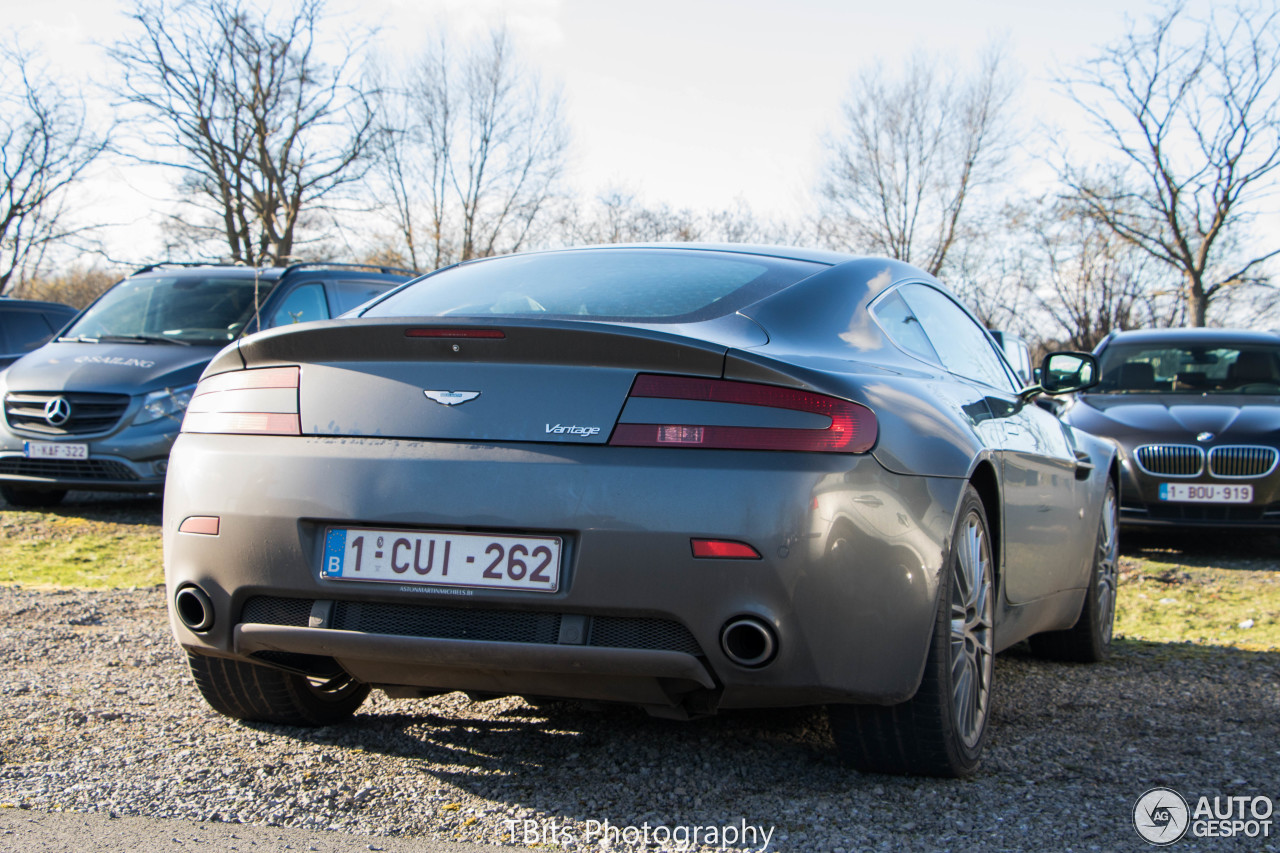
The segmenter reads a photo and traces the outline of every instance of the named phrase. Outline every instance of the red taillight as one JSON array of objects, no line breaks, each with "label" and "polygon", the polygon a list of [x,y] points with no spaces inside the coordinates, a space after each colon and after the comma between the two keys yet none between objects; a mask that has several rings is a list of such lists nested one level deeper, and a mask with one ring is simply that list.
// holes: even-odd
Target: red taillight
[{"label": "red taillight", "polygon": [[726,380],[642,374],[636,378],[630,393],[630,398],[656,398],[725,403],[792,410],[827,416],[831,421],[823,428],[808,429],[680,423],[676,424],[620,423],[615,428],[609,444],[625,446],[684,447],[862,453],[870,450],[876,440],[878,429],[876,418],[870,409],[846,400],[792,388]]},{"label": "red taillight", "polygon": [[405,337],[422,338],[471,338],[504,339],[506,335],[501,329],[467,328],[429,327],[425,328],[410,328],[405,331]]},{"label": "red taillight", "polygon": [[729,540],[699,539],[693,538],[691,542],[693,556],[699,558],[732,559],[762,559],[759,553],[755,548],[745,543]]},{"label": "red taillight", "polygon": [[300,368],[296,366],[284,367],[232,371],[208,377],[200,381],[191,400],[182,424],[182,431],[192,433],[301,435],[298,396]]}]

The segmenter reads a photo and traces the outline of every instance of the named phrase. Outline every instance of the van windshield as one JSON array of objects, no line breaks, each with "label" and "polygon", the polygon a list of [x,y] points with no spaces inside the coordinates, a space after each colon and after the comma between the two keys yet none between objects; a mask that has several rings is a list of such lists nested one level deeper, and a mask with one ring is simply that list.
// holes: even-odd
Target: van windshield
[{"label": "van windshield", "polygon": [[[62,338],[106,340],[118,339],[196,344],[224,344],[236,338],[252,318],[255,304],[255,280],[250,277],[147,276],[120,282],[105,294],[76,322],[63,333]],[[259,279],[256,283],[258,305],[264,301],[277,282]]]}]

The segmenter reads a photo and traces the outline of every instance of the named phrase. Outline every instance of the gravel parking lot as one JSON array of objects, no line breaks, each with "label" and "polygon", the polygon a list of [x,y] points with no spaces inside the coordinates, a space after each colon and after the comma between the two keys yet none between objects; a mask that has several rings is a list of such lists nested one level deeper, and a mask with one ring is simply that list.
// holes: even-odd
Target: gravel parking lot
[{"label": "gravel parking lot", "polygon": [[[430,700],[387,700],[376,693],[350,726],[309,730],[236,723],[212,714],[199,699],[168,631],[161,591],[41,592],[0,588],[0,690],[0,804],[10,808],[330,829],[352,834],[352,850],[378,849],[377,836],[417,836],[491,844],[543,845],[568,850],[600,849],[605,827],[613,827],[612,849],[642,849],[627,841],[626,828],[761,827],[770,850],[1143,849],[1130,822],[1134,800],[1150,787],[1167,784],[1187,796],[1280,795],[1280,655],[1177,645],[1122,644],[1111,663],[1090,667],[1041,663],[1014,649],[997,661],[998,694],[991,740],[980,775],[965,782],[860,776],[835,764],[823,713],[809,710],[734,713],[692,723],[666,723],[625,708],[531,707],[515,697],[474,703],[459,693]],[[1278,849],[1275,838],[1185,839],[1180,846],[1230,850]],[[726,846],[760,850],[760,842]]]}]

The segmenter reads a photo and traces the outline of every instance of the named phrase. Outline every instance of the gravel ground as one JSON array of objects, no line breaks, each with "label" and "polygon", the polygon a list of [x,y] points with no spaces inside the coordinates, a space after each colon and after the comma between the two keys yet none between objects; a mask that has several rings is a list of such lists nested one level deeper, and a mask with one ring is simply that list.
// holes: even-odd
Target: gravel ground
[{"label": "gravel ground", "polygon": [[[961,782],[857,775],[835,763],[824,714],[810,710],[731,713],[692,723],[664,722],[623,707],[594,710],[567,704],[535,709],[515,697],[474,703],[459,693],[430,700],[388,700],[376,692],[350,725],[313,730],[238,723],[215,715],[199,699],[167,627],[162,591],[43,592],[0,587],[0,805],[12,808],[335,830],[353,834],[353,850],[378,849],[376,835],[414,836],[497,845],[539,842],[566,850],[601,849],[597,827],[764,827],[771,850],[808,851],[991,849],[1145,850],[1131,823],[1133,803],[1148,788],[1166,784],[1188,797],[1267,796],[1280,801],[1280,654],[1184,646],[1122,644],[1110,663],[1090,667],[1042,663],[1015,649],[997,661],[997,695],[990,741],[979,775]],[[1276,839],[1187,839],[1179,847],[1244,851],[1280,848]],[[536,821],[537,834],[511,836],[509,820]],[[641,849],[622,836],[610,849]]]}]

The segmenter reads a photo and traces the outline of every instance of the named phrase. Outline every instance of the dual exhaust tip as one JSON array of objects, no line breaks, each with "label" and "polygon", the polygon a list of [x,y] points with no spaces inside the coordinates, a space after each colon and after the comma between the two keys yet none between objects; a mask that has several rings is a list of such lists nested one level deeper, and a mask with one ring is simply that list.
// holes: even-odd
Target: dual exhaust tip
[{"label": "dual exhaust tip", "polygon": [[188,584],[179,588],[174,597],[174,606],[175,612],[181,622],[192,631],[199,633],[207,631],[214,625],[214,609],[210,597],[196,585]]},{"label": "dual exhaust tip", "polygon": [[[757,668],[769,664],[776,655],[778,645],[774,629],[760,618],[749,616],[742,616],[729,620],[722,629],[720,636],[721,647],[727,658],[735,664],[747,668]],[[215,616],[212,601],[206,592],[192,584],[186,584],[178,589],[174,598],[175,612],[181,622],[190,630],[200,633],[208,631],[213,625]]]},{"label": "dual exhaust tip", "polygon": [[763,667],[772,661],[776,655],[778,645],[774,629],[764,621],[756,617],[742,616],[729,620],[722,629],[720,636],[721,648],[728,659],[735,664],[747,668]]}]

